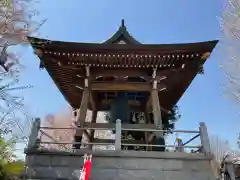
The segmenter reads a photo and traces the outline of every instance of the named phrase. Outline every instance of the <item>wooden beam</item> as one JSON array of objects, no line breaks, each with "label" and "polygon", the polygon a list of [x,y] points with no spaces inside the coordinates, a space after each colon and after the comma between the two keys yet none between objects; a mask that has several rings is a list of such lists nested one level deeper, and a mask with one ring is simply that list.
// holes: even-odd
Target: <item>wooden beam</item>
[{"label": "wooden beam", "polygon": [[[135,100],[128,100],[128,104],[131,106],[133,106],[137,107],[141,106],[141,103],[139,101]],[[101,104],[103,105],[106,104],[108,105],[111,104],[111,103],[114,98],[112,99],[108,99],[102,100]]]},{"label": "wooden beam", "polygon": [[[151,91],[152,88],[150,83],[144,82],[103,82],[93,81],[91,85],[92,90],[95,91],[139,91],[137,92],[143,91],[147,92]],[[158,87],[159,91],[167,87],[164,86],[166,85],[160,84],[162,85],[158,85]]]},{"label": "wooden beam", "polygon": [[135,69],[126,69],[117,68],[113,69],[109,69],[99,70],[95,69],[97,70],[92,71],[91,75],[93,76],[91,77],[96,77],[100,76],[105,77],[109,77],[110,75],[110,77],[114,75],[114,76],[123,77],[127,76],[134,77],[145,76],[149,75],[145,72],[141,70]]},{"label": "wooden beam", "polygon": [[[128,77],[131,78],[131,77],[134,78],[138,78],[146,81],[147,82],[151,82],[152,80],[152,76],[130,76],[125,74],[125,72],[122,73],[118,75],[113,74],[106,76],[108,75],[103,76],[105,75],[97,76],[93,75],[89,78],[93,81],[97,81],[96,80],[101,77],[105,78],[108,77],[113,77],[113,76],[117,78],[119,80],[127,79]],[[156,76],[156,80],[159,82],[166,79],[168,78],[165,76]],[[82,78],[79,77],[80,79],[83,78],[85,77],[80,77]]]},{"label": "wooden beam", "polygon": [[[138,130],[143,131],[153,131],[150,129],[156,129],[156,126],[153,124],[122,124],[122,130],[134,131]],[[88,122],[84,123],[84,128],[88,129],[103,130],[114,130],[116,125],[113,123],[86,123]]]},{"label": "wooden beam", "polygon": [[[100,103],[98,104],[97,105],[97,110],[100,111],[110,111],[110,104]],[[132,111],[137,112],[142,112],[143,111],[143,107],[141,106],[130,106]]]},{"label": "wooden beam", "polygon": [[[115,140],[113,139],[95,139],[91,142],[95,143],[108,144],[113,144],[114,146]],[[146,143],[142,140],[122,140],[121,143],[124,144],[124,143],[127,144],[144,144]]]},{"label": "wooden beam", "polygon": [[152,86],[148,83],[139,83],[121,82],[118,83],[114,82],[93,82],[92,85],[92,90],[99,91],[150,91],[151,87]]},{"label": "wooden beam", "polygon": [[[155,79],[159,82],[167,79],[167,76],[156,76]],[[142,76],[142,78],[148,82],[151,82],[153,80],[152,76]]]}]

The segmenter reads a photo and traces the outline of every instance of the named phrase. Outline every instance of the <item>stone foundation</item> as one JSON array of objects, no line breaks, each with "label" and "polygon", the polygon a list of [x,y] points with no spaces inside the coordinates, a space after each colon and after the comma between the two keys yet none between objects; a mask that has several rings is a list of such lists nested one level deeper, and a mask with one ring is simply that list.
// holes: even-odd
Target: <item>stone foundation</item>
[{"label": "stone foundation", "polygon": [[46,151],[28,150],[26,153],[26,162],[28,167],[26,171],[26,174],[29,179],[44,179],[49,180],[58,179],[75,180],[79,179],[79,175],[83,160],[82,156],[86,153],[90,153],[93,155],[92,162],[92,166],[90,174],[90,180],[168,180],[212,180],[214,179],[210,164],[211,157],[207,157],[203,154],[191,154],[176,152],[149,152],[127,151],[118,151],[87,152],[86,150],[80,150],[74,153],[51,151],[53,152]]}]

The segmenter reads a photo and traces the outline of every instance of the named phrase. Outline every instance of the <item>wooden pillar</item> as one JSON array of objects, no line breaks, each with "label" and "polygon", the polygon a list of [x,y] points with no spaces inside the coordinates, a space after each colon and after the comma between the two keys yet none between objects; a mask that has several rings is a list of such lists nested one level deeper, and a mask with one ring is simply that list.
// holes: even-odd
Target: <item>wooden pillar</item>
[{"label": "wooden pillar", "polygon": [[158,91],[154,89],[153,89],[151,93],[152,105],[152,110],[153,114],[154,122],[157,127],[162,128],[162,122],[161,113],[159,100]]},{"label": "wooden pillar", "polygon": [[[80,108],[77,113],[76,122],[78,127],[83,127],[86,117],[87,113],[87,110],[89,98],[89,90],[88,88],[84,88],[82,95],[82,98]],[[82,138],[83,130],[76,130],[75,138],[75,142],[80,143],[81,143]],[[76,149],[80,149],[81,144],[78,144],[76,145],[75,146]]]},{"label": "wooden pillar", "polygon": [[[161,111],[159,99],[157,87],[156,73],[156,69],[153,70],[153,76],[152,74],[153,80],[153,87],[151,93],[152,109],[154,122],[155,124],[158,128],[159,129],[163,129],[161,113]],[[163,137],[163,132],[157,132],[154,134],[158,137]]]},{"label": "wooden pillar", "polygon": [[[82,95],[81,104],[79,109],[77,113],[76,122],[79,127],[84,127],[84,123],[86,118],[88,106],[90,94],[89,85],[90,68],[87,65],[86,70],[85,86],[82,93]],[[75,139],[74,137],[75,141],[76,142],[80,144],[76,144],[73,146],[77,149],[80,149],[81,145],[82,137],[84,130],[76,130]]]},{"label": "wooden pillar", "polygon": [[[99,112],[95,110],[93,110],[92,114],[92,118],[91,123],[96,123],[97,117],[97,113]],[[95,130],[90,130],[90,141],[92,142],[94,138],[94,136]],[[89,149],[92,149],[93,145],[89,145]]]},{"label": "wooden pillar", "polygon": [[203,148],[203,152],[207,155],[211,155],[211,149],[209,140],[207,128],[204,122],[200,122],[200,128],[199,126],[200,135],[201,143]]},{"label": "wooden pillar", "polygon": [[[150,123],[149,119],[149,115],[147,109],[147,105],[144,112],[145,119],[145,123],[148,124]],[[145,137],[145,143],[148,144],[149,144],[149,139],[148,141],[149,136],[149,132],[146,132],[144,133]],[[149,147],[144,148],[148,151],[149,149]]]},{"label": "wooden pillar", "polygon": [[29,137],[28,146],[26,146],[30,149],[31,148],[35,148],[37,147],[36,144],[37,146],[36,142],[37,144],[38,135],[40,128],[40,119],[38,118],[36,118],[32,125],[32,127],[31,132]]},{"label": "wooden pillar", "polygon": [[226,162],[226,166],[225,164],[226,167],[225,168],[229,174],[231,180],[236,180],[237,179],[236,176],[234,164],[231,162]]},{"label": "wooden pillar", "polygon": [[116,121],[116,126],[115,141],[115,150],[117,151],[121,150],[121,139],[122,130],[121,126],[122,128],[121,121],[122,120],[118,119]]}]

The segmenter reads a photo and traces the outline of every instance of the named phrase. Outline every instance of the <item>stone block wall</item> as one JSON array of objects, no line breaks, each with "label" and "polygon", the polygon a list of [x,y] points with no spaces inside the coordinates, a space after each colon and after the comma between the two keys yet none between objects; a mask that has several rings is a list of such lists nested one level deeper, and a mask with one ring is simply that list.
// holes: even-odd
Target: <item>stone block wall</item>
[{"label": "stone block wall", "polygon": [[[195,154],[164,152],[139,152],[123,151],[119,152],[113,151],[91,152],[93,154],[92,165],[90,176],[90,180],[164,180],[212,180],[214,179],[210,164],[211,158],[201,154]],[[29,179],[44,179],[48,180],[59,179],[73,179],[71,180],[79,179],[80,170],[83,162],[83,156],[85,152],[77,152],[73,154],[60,152],[42,152],[34,153],[27,153],[26,162],[28,167],[26,173]]]}]

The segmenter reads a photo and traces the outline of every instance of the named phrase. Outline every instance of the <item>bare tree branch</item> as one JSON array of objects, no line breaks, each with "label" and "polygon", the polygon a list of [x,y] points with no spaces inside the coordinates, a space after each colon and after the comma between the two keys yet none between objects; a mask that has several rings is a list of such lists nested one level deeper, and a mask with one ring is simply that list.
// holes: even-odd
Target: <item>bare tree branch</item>
[{"label": "bare tree branch", "polygon": [[233,151],[227,141],[225,141],[221,139],[217,136],[211,136],[210,139],[211,150],[214,158],[213,159],[211,163],[212,169],[217,179],[221,179],[222,174],[222,170],[223,166],[225,163],[226,162],[238,163],[240,159],[240,152],[236,151]]},{"label": "bare tree branch", "polygon": [[234,102],[239,105],[240,105],[240,54],[240,0],[228,0],[228,3],[222,14],[222,18],[220,18],[220,24],[224,34],[225,35],[223,39],[225,42],[226,57],[224,59],[221,66],[225,76],[225,82],[224,91],[227,96],[228,97]]},{"label": "bare tree branch", "polygon": [[42,22],[36,22],[32,20],[33,16],[37,14],[37,10],[31,9],[33,6],[34,0],[4,0],[0,2],[0,129],[5,131],[4,132],[0,132],[0,136],[11,133],[11,135],[15,135],[23,137],[27,136],[30,130],[32,122],[32,118],[28,114],[25,107],[23,102],[24,98],[16,95],[15,91],[29,88],[32,86],[22,86],[18,85],[19,83],[20,72],[22,65],[20,64],[19,57],[10,50],[9,49],[10,46],[20,45],[28,43],[26,37],[37,31],[44,21]]}]

